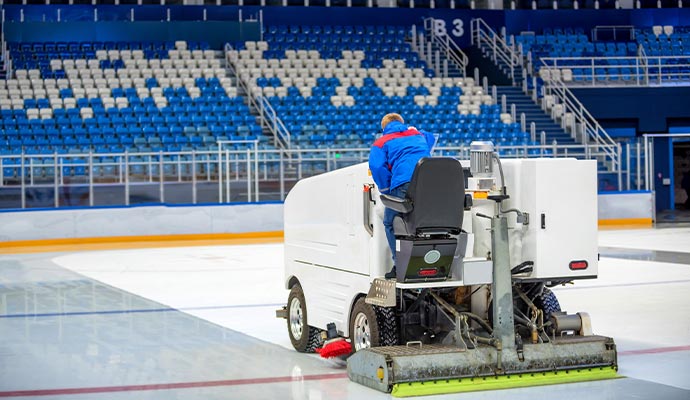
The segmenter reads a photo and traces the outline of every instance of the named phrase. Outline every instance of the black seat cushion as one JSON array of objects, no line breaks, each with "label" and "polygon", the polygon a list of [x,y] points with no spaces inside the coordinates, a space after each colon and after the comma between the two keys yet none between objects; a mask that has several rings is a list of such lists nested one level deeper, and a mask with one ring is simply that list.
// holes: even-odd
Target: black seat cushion
[{"label": "black seat cushion", "polygon": [[394,231],[397,236],[414,236],[426,234],[441,233],[457,234],[461,230],[463,219],[465,188],[464,183],[464,175],[462,167],[457,159],[445,158],[423,158],[418,162],[409,185],[407,196],[413,207],[412,211],[395,218],[394,223]]}]

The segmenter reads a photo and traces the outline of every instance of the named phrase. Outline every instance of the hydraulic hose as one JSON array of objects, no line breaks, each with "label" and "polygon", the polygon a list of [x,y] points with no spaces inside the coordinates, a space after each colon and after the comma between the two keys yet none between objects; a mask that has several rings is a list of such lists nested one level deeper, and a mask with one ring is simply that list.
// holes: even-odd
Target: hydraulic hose
[{"label": "hydraulic hose", "polygon": [[493,334],[493,330],[491,326],[485,321],[482,318],[475,314],[470,312],[460,312],[461,315],[464,315],[470,318],[475,321],[486,330],[489,334]]}]

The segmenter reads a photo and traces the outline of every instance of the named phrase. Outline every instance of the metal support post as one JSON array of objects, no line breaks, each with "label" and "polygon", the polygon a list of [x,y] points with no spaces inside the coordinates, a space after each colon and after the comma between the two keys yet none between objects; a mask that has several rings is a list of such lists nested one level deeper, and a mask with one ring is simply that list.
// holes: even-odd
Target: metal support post
[{"label": "metal support post", "polygon": [[631,148],[630,143],[626,143],[626,190],[630,190],[631,169],[630,165],[631,159],[630,154],[630,150]]},{"label": "metal support post", "polygon": [[655,191],[655,182],[653,178],[655,169],[654,166],[654,160],[655,156],[654,149],[654,138],[652,137],[649,144],[649,150],[646,154],[648,159],[649,183],[649,189],[647,190]]},{"label": "metal support post", "polygon": [[254,180],[255,192],[254,201],[259,201],[259,168],[258,145],[258,141],[257,139],[254,143],[254,173],[255,175]]},{"label": "metal support post", "polygon": [[197,203],[197,176],[196,178],[197,167],[196,150],[192,149],[191,163],[192,185],[192,203],[195,204]]},{"label": "metal support post", "polygon": [[221,151],[222,143],[218,143],[218,157],[217,161],[218,165],[218,202],[222,204],[223,194],[222,196],[223,172],[222,153]]},{"label": "metal support post", "polygon": [[26,208],[26,195],[25,190],[26,192],[25,171],[25,155],[22,151],[20,165],[21,171],[20,169],[21,187],[21,207],[22,209]]},{"label": "metal support post", "polygon": [[650,156],[649,149],[649,145],[647,135],[643,136],[644,140],[644,144],[645,164],[645,190],[650,190],[650,177],[649,160]]},{"label": "metal support post", "polygon": [[88,187],[89,193],[89,204],[90,206],[94,206],[94,193],[93,180],[94,170],[93,159],[93,155],[92,151],[89,151],[88,158],[88,172],[89,182],[88,180],[89,189]]},{"label": "metal support post", "polygon": [[230,150],[226,149],[225,154],[225,172],[226,179],[225,177],[226,183],[225,181],[226,187],[226,197],[225,201],[229,203],[231,198],[230,195],[230,162],[229,151]]},{"label": "metal support post", "polygon": [[418,34],[419,52],[423,58],[425,55],[425,37],[422,31]]},{"label": "metal support post", "polygon": [[621,163],[622,153],[622,147],[620,143],[618,143],[617,146],[617,162],[618,164],[617,168],[618,172],[617,176],[618,180],[618,190],[620,191],[622,188],[622,167]]},{"label": "metal support post", "polygon": [[[442,72],[441,71],[440,54],[441,53],[437,50],[434,55],[435,55],[435,71],[438,73]],[[445,78],[445,75],[444,76]]]},{"label": "metal support post", "polygon": [[[429,64],[432,64],[433,59],[432,58],[432,45],[431,41],[428,41],[426,51],[427,49],[427,60]],[[433,69],[433,65],[429,65],[432,67]]]},{"label": "metal support post", "polygon": [[246,164],[247,192],[247,201],[250,202],[252,201],[251,188],[251,165],[250,150],[248,147],[246,150]]},{"label": "metal support post", "polygon": [[284,155],[281,151],[279,161],[280,187],[280,197],[281,201],[285,201],[285,181],[284,160],[283,155]]},{"label": "metal support post", "polygon": [[129,152],[125,151],[124,162],[124,175],[125,197],[125,205],[129,205],[130,203],[130,198],[129,177],[129,160],[128,153]]},{"label": "metal support post", "polygon": [[159,166],[159,200],[162,204],[163,203],[165,202],[164,193],[164,181],[163,166],[164,168],[163,161],[163,155],[161,150],[159,153],[159,162],[158,160]]},{"label": "metal support post", "polygon": [[532,142],[536,142],[536,126],[535,122],[531,122],[530,125],[530,138]]},{"label": "metal support post", "polygon": [[54,190],[54,204],[55,208],[59,208],[59,183],[58,185],[59,179],[59,173],[58,159],[57,152],[55,152],[53,156],[54,176],[54,180],[53,184]]},{"label": "metal support post", "polygon": [[[503,216],[498,216],[491,219],[493,267],[493,283],[491,288],[491,292],[493,300],[493,336],[500,341],[504,350],[515,348],[515,337],[513,301],[509,245],[507,217]],[[496,213],[498,214],[498,202],[496,205]]]},{"label": "metal support post", "polygon": [[641,181],[640,177],[641,173],[641,147],[638,139],[636,146],[636,189],[639,190],[641,189]]}]

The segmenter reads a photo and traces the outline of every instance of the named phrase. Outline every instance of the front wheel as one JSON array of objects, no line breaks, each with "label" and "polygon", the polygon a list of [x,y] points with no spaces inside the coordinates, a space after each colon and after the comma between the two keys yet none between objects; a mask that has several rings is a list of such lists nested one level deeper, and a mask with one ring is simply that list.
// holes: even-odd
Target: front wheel
[{"label": "front wheel", "polygon": [[364,296],[356,301],[350,316],[350,338],[354,351],[372,347],[397,345],[398,340],[397,327],[394,310],[389,308],[376,307],[366,303]]},{"label": "front wheel", "polygon": [[305,296],[300,285],[296,284],[291,289],[288,298],[288,311],[287,326],[290,339],[293,346],[298,352],[313,353],[320,344],[320,330],[308,325]]}]

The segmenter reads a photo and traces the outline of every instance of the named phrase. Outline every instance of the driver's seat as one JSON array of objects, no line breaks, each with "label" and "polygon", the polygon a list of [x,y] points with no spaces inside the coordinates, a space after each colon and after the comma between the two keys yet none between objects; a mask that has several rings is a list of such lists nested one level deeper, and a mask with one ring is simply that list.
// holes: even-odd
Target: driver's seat
[{"label": "driver's seat", "polygon": [[423,158],[417,163],[405,199],[387,195],[380,195],[384,205],[403,214],[394,219],[393,224],[395,236],[398,241],[396,257],[396,269],[398,282],[405,282],[443,280],[447,279],[450,273],[457,246],[457,235],[461,233],[463,219],[465,196],[465,182],[463,168],[457,159],[441,157],[443,158]]}]

